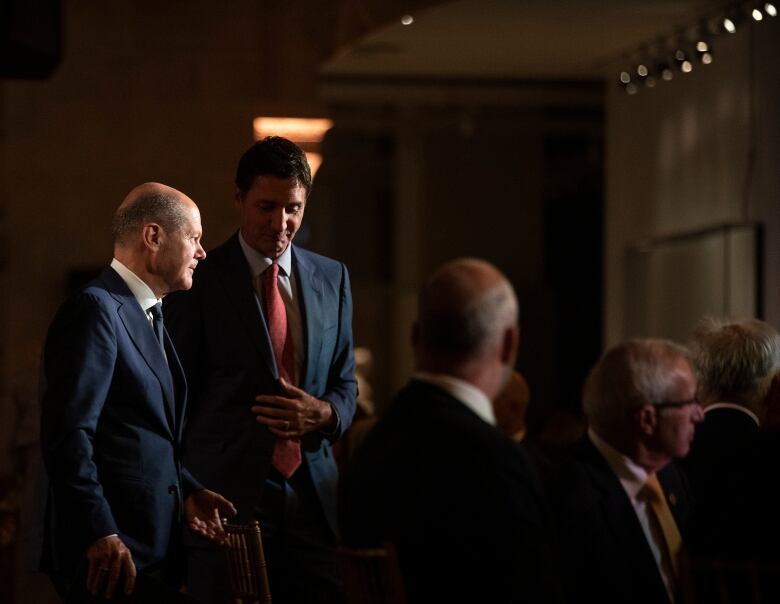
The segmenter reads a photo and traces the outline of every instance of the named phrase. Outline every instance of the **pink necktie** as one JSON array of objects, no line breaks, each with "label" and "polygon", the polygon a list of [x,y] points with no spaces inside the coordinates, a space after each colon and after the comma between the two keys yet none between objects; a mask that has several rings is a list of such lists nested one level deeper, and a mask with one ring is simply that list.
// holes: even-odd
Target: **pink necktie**
[{"label": "pink necktie", "polygon": [[[285,307],[278,286],[278,278],[279,268],[278,264],[274,263],[263,272],[264,299],[266,308],[266,315],[270,338],[280,377],[284,378],[289,383],[294,383],[294,359],[292,339],[287,327],[287,319]],[[277,438],[274,447],[272,458],[273,467],[277,469],[282,476],[289,479],[301,464],[301,451],[299,439],[289,439]]]}]

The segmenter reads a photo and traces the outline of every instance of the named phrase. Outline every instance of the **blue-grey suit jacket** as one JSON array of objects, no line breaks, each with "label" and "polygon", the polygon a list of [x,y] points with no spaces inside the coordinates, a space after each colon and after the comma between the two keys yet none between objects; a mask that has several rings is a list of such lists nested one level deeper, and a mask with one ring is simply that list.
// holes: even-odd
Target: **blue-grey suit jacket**
[{"label": "blue-grey suit jacket", "polygon": [[49,329],[43,357],[42,426],[41,444],[49,484],[41,568],[66,577],[74,573],[89,544],[102,537],[117,533],[131,551],[139,570],[166,559],[173,540],[179,538],[183,496],[200,486],[180,465],[180,446],[187,389],[183,371],[167,334],[165,356],[143,310],[120,276],[109,267],[84,290],[61,306]]},{"label": "blue-grey suit jacket", "polygon": [[[254,290],[248,264],[235,234],[199,264],[191,291],[175,293],[164,300],[166,321],[190,383],[190,417],[185,437],[185,463],[206,486],[221,493],[235,504],[241,521],[251,518],[261,499],[264,482],[269,471],[275,438],[267,428],[257,423],[251,409],[257,395],[278,392],[278,373],[263,312]],[[357,392],[351,323],[352,305],[348,273],[344,264],[293,246],[292,263],[297,284],[304,331],[305,363],[299,387],[313,396],[330,402],[339,418],[339,428],[335,434],[309,433],[302,440],[302,448],[319,501],[333,531],[337,534],[336,505],[338,473],[330,445],[352,422]]]}]

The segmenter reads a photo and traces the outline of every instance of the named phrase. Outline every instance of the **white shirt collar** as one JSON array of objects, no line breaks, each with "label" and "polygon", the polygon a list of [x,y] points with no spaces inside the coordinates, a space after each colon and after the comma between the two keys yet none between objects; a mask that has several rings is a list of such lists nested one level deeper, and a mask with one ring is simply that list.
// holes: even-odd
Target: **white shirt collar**
[{"label": "white shirt collar", "polygon": [[148,312],[149,309],[156,304],[161,302],[162,298],[157,298],[149,286],[133,272],[118,260],[114,257],[110,265],[119,275],[128,287],[138,302],[144,312]]},{"label": "white shirt collar", "polygon": [[712,410],[721,409],[731,409],[740,411],[748,415],[755,422],[757,426],[760,426],[760,421],[757,415],[751,410],[743,406],[734,403],[724,402],[717,402],[707,406],[704,410],[705,415]]},{"label": "white shirt collar", "polygon": [[483,392],[468,382],[448,375],[428,372],[415,372],[412,377],[417,380],[429,383],[445,391],[469,408],[488,424],[495,426],[496,422],[495,416],[491,402]]},{"label": "white shirt collar", "polygon": [[625,491],[633,501],[636,499],[639,492],[647,481],[648,474],[646,470],[605,441],[590,427],[588,429],[588,435],[594,445],[605,459],[612,470],[616,475],[620,481]]},{"label": "white shirt collar", "polygon": [[[244,238],[240,230],[238,236],[240,245],[248,262],[252,276],[254,277],[264,272],[274,261],[256,250],[249,245]],[[291,276],[291,266],[292,262],[291,257],[291,244],[289,244],[285,251],[276,261],[286,276]]]}]

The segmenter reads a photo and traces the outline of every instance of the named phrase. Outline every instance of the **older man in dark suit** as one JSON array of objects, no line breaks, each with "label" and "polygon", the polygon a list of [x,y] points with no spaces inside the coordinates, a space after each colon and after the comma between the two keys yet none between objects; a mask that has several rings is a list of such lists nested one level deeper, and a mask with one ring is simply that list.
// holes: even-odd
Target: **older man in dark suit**
[{"label": "older man in dark suit", "polygon": [[692,511],[687,483],[673,461],[686,455],[694,436],[694,427],[703,417],[696,396],[696,382],[687,349],[668,341],[647,339],[627,341],[607,351],[592,370],[583,389],[584,408],[589,424],[587,436],[575,449],[573,459],[562,468],[551,500],[557,509],[560,547],[567,601],[600,604],[664,604],[674,600],[679,576],[679,556]]},{"label": "older man in dark suit", "polygon": [[705,558],[778,560],[777,545],[780,529],[776,508],[779,489],[770,477],[774,474],[778,451],[778,433],[762,430],[769,407],[770,385],[780,369],[780,334],[770,325],[760,320],[722,321],[707,318],[698,325],[693,338],[694,360],[699,382],[699,397],[704,407],[705,422],[698,428],[690,453],[683,465],[696,497],[697,515],[693,543],[696,556]]},{"label": "older man in dark suit", "polygon": [[174,349],[162,323],[161,298],[172,291],[190,288],[195,266],[204,256],[198,207],[182,193],[164,185],[149,182],[132,190],[114,215],[114,259],[101,275],[61,307],[49,330],[44,352],[41,443],[49,482],[43,566],[51,574],[61,592],[113,596],[116,590],[132,593],[138,570],[178,588],[182,579],[181,518],[186,517],[192,528],[205,537],[220,539],[219,510],[234,514],[231,503],[201,486],[181,465],[180,443],[185,414],[186,382]]},{"label": "older man in dark suit", "polygon": [[402,575],[409,602],[555,602],[555,593],[540,494],[528,460],[520,446],[498,430],[491,401],[503,388],[513,366],[518,346],[517,302],[511,286],[501,273],[484,261],[464,258],[444,266],[431,277],[420,294],[419,315],[413,335],[417,370],[355,454],[341,501],[340,516],[345,540],[351,545],[366,546],[392,542],[397,548]]},{"label": "older man in dark suit", "polygon": [[[286,138],[270,137],[253,144],[240,159],[236,175],[236,205],[240,218],[240,230],[212,252],[196,273],[192,290],[166,299],[166,317],[192,388],[192,416],[185,439],[185,461],[205,484],[224,493],[236,503],[240,521],[257,517],[262,525],[269,569],[269,581],[275,602],[339,602],[342,596],[335,560],[337,469],[331,446],[350,424],[355,410],[356,384],[352,340],[352,304],[348,272],[344,265],[291,244],[301,225],[312,178],[304,152]],[[218,571],[218,551],[194,542],[189,549],[189,591],[206,602],[224,602],[227,596]]]}]

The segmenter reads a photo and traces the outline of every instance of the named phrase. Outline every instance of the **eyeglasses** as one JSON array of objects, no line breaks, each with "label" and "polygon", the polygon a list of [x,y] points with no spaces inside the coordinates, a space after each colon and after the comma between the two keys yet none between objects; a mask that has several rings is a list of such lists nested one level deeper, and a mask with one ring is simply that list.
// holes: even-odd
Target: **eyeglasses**
[{"label": "eyeglasses", "polygon": [[699,400],[695,397],[684,401],[663,401],[654,405],[655,407],[660,409],[669,408],[677,409],[686,407],[691,405],[695,405],[699,406],[701,404]]}]

